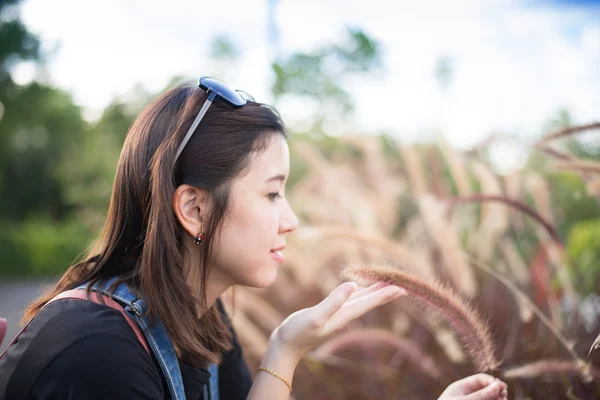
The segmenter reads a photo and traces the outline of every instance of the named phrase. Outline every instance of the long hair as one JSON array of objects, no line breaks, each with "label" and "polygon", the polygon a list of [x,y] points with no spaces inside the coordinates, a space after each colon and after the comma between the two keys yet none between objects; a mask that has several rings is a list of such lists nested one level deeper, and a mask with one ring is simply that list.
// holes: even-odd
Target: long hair
[{"label": "long hair", "polygon": [[[232,334],[221,318],[216,302],[209,309],[206,303],[206,285],[214,239],[218,233],[229,210],[230,188],[233,179],[242,175],[249,166],[252,155],[265,150],[272,135],[280,134],[287,138],[285,128],[278,114],[270,107],[250,101],[242,108],[234,109],[218,100],[212,105],[175,163],[176,149],[208,96],[204,90],[187,85],[182,85],[165,93],[144,109],[137,118],[128,133],[119,160],[106,222],[100,239],[86,259],[71,266],[63,275],[52,292],[39,298],[25,310],[24,322],[33,318],[48,301],[57,294],[87,282],[90,286],[96,282],[112,277],[119,277],[112,289],[124,281],[145,300],[151,320],[158,316],[163,323],[182,361],[196,367],[204,367],[211,362],[220,362],[223,352],[231,349]],[[191,271],[199,289],[199,305],[186,282],[189,271],[184,271],[184,235],[188,235],[180,225],[173,209],[172,200],[176,187],[186,183],[205,190],[209,195],[209,214],[202,227],[206,238],[203,246],[198,246],[200,263]],[[197,316],[199,306],[201,313],[200,321]]]}]

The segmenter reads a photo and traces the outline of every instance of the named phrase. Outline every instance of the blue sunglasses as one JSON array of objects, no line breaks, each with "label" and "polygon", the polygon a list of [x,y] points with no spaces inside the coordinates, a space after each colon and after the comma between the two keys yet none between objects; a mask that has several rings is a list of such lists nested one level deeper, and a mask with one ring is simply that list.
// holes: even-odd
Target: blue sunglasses
[{"label": "blue sunglasses", "polygon": [[254,99],[248,94],[242,91],[232,89],[221,82],[215,79],[208,77],[201,77],[198,82],[198,86],[208,92],[208,97],[191,126],[184,137],[177,151],[175,158],[175,163],[202,119],[212,104],[214,100],[218,97],[226,103],[235,108],[241,108],[249,101],[254,101]]}]

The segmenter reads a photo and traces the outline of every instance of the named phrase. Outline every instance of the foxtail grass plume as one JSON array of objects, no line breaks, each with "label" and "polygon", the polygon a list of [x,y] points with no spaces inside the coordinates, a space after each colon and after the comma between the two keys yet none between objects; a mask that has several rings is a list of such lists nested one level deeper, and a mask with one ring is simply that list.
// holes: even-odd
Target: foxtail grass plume
[{"label": "foxtail grass plume", "polygon": [[538,143],[544,143],[561,137],[574,135],[583,132],[600,129],[600,122],[593,122],[591,123],[582,125],[574,126],[570,126],[551,133],[543,137]]},{"label": "foxtail grass plume", "polygon": [[466,161],[463,155],[456,151],[447,141],[442,138],[440,146],[440,149],[447,162],[449,172],[456,186],[460,196],[470,196],[472,193],[472,184],[470,180],[466,165]]},{"label": "foxtail grass plume", "polygon": [[574,170],[578,171],[587,172],[600,173],[600,163],[596,161],[591,160],[575,159],[576,160],[561,161],[557,161],[554,165],[555,168],[559,169]]},{"label": "foxtail grass plume", "polygon": [[588,353],[588,358],[594,350],[599,349],[600,349],[600,335],[598,335],[594,341]]},{"label": "foxtail grass plume", "polygon": [[538,377],[542,375],[577,375],[582,377],[584,381],[590,382],[600,378],[600,371],[589,364],[582,360],[572,360],[546,359],[507,369],[502,374],[505,379],[526,379]]},{"label": "foxtail grass plume", "polygon": [[491,371],[497,368],[500,363],[496,356],[490,330],[486,323],[478,313],[464,300],[451,289],[439,281],[431,280],[427,281],[405,272],[383,267],[363,266],[348,266],[342,272],[342,277],[367,284],[378,282],[383,282],[400,286],[406,289],[412,299],[438,312],[454,330],[470,356],[477,370],[481,372]]},{"label": "foxtail grass plume", "polygon": [[563,247],[564,245],[554,226],[543,218],[536,210],[519,200],[500,195],[476,194],[468,197],[456,197],[451,200],[452,204],[459,203],[472,203],[495,202],[500,202],[521,212],[529,216],[543,227],[554,242]]}]

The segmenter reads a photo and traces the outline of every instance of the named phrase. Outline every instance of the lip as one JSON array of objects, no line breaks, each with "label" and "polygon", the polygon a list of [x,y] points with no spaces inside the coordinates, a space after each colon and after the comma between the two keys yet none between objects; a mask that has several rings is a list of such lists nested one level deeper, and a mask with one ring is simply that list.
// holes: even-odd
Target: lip
[{"label": "lip", "polygon": [[270,252],[271,255],[277,262],[282,263],[284,260],[284,255],[279,251],[274,251]]},{"label": "lip", "polygon": [[284,259],[284,257],[283,253],[282,253],[286,246],[285,247],[285,244],[281,246],[270,251],[271,256],[279,263],[283,263]]}]

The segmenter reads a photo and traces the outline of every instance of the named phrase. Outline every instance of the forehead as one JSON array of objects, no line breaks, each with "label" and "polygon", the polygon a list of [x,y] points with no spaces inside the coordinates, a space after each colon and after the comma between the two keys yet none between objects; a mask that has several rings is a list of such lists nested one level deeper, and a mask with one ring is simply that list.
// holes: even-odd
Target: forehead
[{"label": "forehead", "polygon": [[267,179],[275,175],[280,174],[289,175],[289,149],[286,141],[281,134],[273,134],[267,141],[267,147],[252,155],[246,176],[249,180],[257,181],[259,180],[263,182]]}]

